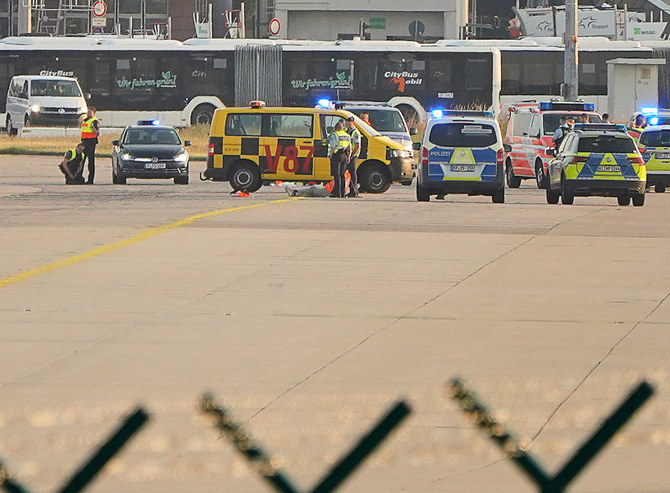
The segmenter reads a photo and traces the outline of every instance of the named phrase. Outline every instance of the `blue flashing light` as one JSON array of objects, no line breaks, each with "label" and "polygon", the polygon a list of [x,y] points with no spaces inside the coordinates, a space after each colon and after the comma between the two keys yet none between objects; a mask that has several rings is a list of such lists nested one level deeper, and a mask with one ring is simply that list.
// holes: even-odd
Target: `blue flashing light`
[{"label": "blue flashing light", "polygon": [[317,102],[317,106],[323,108],[329,108],[330,106],[330,100],[328,99],[319,99]]},{"label": "blue flashing light", "polygon": [[642,107],[641,110],[642,114],[647,115],[657,115],[658,113],[658,108],[652,107]]},{"label": "blue flashing light", "polygon": [[652,125],[657,125],[659,121],[659,118],[655,116],[650,118],[648,124],[654,126]]},{"label": "blue flashing light", "polygon": [[141,126],[148,125],[156,126],[160,125],[160,121],[156,119],[152,120],[139,120],[137,123],[137,125],[143,125]]},{"label": "blue flashing light", "polygon": [[551,101],[539,102],[538,105],[539,109],[543,111],[550,110],[578,111],[595,111],[595,103],[571,102]]},{"label": "blue flashing light", "polygon": [[434,118],[439,118],[443,117],[444,113],[444,111],[440,109],[436,109],[431,111],[431,116]]}]

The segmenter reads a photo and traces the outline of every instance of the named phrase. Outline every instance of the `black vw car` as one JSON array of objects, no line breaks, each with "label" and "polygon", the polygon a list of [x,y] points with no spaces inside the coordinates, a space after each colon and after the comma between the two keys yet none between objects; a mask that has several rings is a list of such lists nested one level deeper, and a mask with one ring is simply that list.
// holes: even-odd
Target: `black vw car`
[{"label": "black vw car", "polygon": [[112,180],[114,184],[125,184],[128,178],[157,179],[174,179],[174,184],[188,184],[189,176],[189,155],[184,146],[191,146],[191,141],[182,141],[174,128],[169,126],[161,126],[155,121],[141,121],[136,125],[128,126],[123,131],[120,139],[113,141],[114,148],[112,155]]}]

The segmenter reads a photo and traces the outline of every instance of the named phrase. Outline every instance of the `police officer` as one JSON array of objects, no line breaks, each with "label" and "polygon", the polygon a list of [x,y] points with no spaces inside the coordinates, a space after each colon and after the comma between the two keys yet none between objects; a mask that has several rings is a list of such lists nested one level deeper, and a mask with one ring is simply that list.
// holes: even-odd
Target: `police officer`
[{"label": "police officer", "polygon": [[572,131],[574,123],[574,117],[563,115],[560,119],[560,126],[556,130],[552,138],[554,145],[554,147],[557,151],[559,148],[561,143],[567,134]]},{"label": "police officer", "polygon": [[87,117],[82,121],[81,128],[81,138],[84,145],[84,156],[88,161],[88,176],[86,182],[88,184],[93,184],[95,172],[95,149],[98,142],[98,137],[100,133],[99,126],[99,121],[96,117],[96,109],[93,107],[89,107]]},{"label": "police officer", "polygon": [[347,119],[347,131],[351,139],[351,144],[352,148],[350,158],[346,166],[346,171],[349,171],[350,177],[350,184],[348,197],[359,197],[356,167],[357,160],[360,154],[361,146],[361,136],[360,132],[355,125],[353,115]]},{"label": "police officer", "polygon": [[640,135],[647,124],[645,115],[640,114],[635,117],[635,120],[633,124],[630,128],[628,133],[635,140],[636,144],[639,142]]},{"label": "police officer", "polygon": [[334,180],[334,187],[330,197],[344,198],[345,194],[345,188],[346,184],[344,175],[346,166],[349,160],[351,149],[351,138],[345,129],[344,120],[339,120],[336,124],[333,131],[329,137],[329,155],[331,167],[331,174]]},{"label": "police officer", "polygon": [[59,166],[60,171],[65,175],[65,184],[83,184],[84,180],[82,175],[84,159],[84,144],[80,142],[76,147],[66,152]]}]

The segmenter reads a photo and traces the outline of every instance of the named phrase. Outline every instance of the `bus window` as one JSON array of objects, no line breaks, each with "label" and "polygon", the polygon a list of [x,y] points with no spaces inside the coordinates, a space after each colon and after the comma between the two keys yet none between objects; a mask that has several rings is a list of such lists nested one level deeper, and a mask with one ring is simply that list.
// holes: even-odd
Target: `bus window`
[{"label": "bus window", "polygon": [[88,92],[94,97],[105,97],[110,95],[111,89],[110,84],[112,80],[112,75],[111,60],[108,58],[99,56],[95,58],[95,62],[91,65],[90,78],[88,88]]},{"label": "bus window", "polygon": [[197,96],[208,95],[218,96],[224,104],[233,105],[235,101],[234,92],[234,73],[231,59],[221,56],[187,54],[180,62],[180,71],[183,75],[183,88],[185,98],[191,99]]}]

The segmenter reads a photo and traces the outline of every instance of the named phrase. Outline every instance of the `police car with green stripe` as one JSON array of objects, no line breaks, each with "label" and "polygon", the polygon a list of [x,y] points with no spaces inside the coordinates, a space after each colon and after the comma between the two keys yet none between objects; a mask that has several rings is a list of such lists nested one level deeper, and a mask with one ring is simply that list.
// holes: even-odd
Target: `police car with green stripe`
[{"label": "police car with green stripe", "polygon": [[442,198],[448,194],[489,195],[494,203],[504,203],[505,197],[503,160],[504,150],[500,128],[492,113],[480,111],[451,111],[433,111],[425,131],[418,171],[416,194],[418,201],[429,201],[432,195]]},{"label": "police car with green stripe", "polygon": [[625,126],[609,124],[574,124],[574,130],[565,137],[558,150],[547,149],[548,154],[555,156],[548,164],[547,169],[548,174],[547,178],[546,197],[548,203],[557,204],[560,197],[562,204],[573,204],[575,196],[616,196],[620,206],[629,205],[632,200],[634,206],[644,206],[646,183],[646,167],[642,157],[632,137],[627,134]]}]

